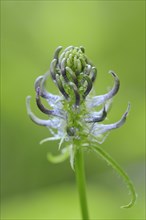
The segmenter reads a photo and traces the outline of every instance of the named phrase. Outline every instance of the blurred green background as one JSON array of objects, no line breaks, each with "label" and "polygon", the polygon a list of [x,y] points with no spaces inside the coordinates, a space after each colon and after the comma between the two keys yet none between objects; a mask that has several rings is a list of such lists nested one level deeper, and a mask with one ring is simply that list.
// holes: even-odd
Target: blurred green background
[{"label": "blurred green background", "polygon": [[[86,49],[86,53],[98,69],[98,77],[95,84],[96,94],[104,94],[113,84],[113,79],[107,72],[112,69],[118,74],[121,82],[120,90],[114,101],[112,109],[109,115],[109,122],[117,121],[126,109],[129,100],[131,104],[131,110],[126,124],[118,130],[112,132],[102,146],[106,150],[115,158],[128,173],[134,183],[138,196],[137,203],[133,208],[126,210],[119,208],[130,200],[127,189],[122,181],[108,165],[93,153],[87,152],[85,156],[86,166],[88,200],[91,219],[135,219],[139,220],[144,219],[144,194],[145,190],[144,179],[144,102],[145,40],[145,1],[120,1],[1,1],[1,47],[2,51],[1,64],[2,93],[1,98],[1,162],[2,166],[1,173],[1,191],[2,207],[1,220],[20,219],[80,219],[80,213],[77,189],[75,183],[74,173],[71,169],[68,161],[58,165],[53,165],[46,160],[46,153],[50,151],[56,153],[58,148],[57,142],[47,142],[43,146],[39,145],[39,141],[49,136],[49,132],[46,128],[37,126],[31,122],[26,113],[25,99],[27,95],[32,95],[31,106],[38,116],[44,117],[37,109],[35,103],[34,80],[48,70],[53,53],[57,46],[61,45],[65,48],[70,45],[78,46],[83,45]],[[57,89],[52,88],[56,94]]]}]

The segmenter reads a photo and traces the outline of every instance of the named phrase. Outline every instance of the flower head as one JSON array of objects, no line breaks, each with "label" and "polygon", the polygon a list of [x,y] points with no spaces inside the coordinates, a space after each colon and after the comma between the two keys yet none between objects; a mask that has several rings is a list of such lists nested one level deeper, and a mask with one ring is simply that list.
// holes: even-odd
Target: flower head
[{"label": "flower head", "polygon": [[[114,80],[114,84],[111,90],[107,93],[99,96],[89,97],[88,96],[93,87],[93,84],[96,78],[97,72],[96,68],[89,60],[85,54],[85,49],[82,47],[77,47],[71,46],[67,48],[59,55],[62,48],[60,45],[56,50],[52,61],[50,65],[50,70],[45,74],[37,78],[35,82],[36,100],[36,104],[41,111],[48,116],[47,120],[40,119],[33,114],[30,107],[30,97],[27,97],[27,112],[32,121],[39,125],[46,126],[52,133],[53,137],[44,139],[41,143],[50,140],[60,140],[59,149],[63,143],[69,145],[62,150],[63,156],[67,151],[71,159],[71,164],[73,164],[73,157],[75,149],[73,149],[73,141],[77,143],[80,142],[80,147],[88,147],[92,142],[102,143],[105,139],[109,131],[121,127],[125,121],[130,107],[129,103],[127,109],[119,121],[111,124],[100,123],[105,120],[108,112],[111,105],[112,99],[116,94],[118,92],[120,83],[116,74],[112,71],[109,72]],[[60,95],[56,95],[49,92],[45,88],[45,83],[50,83],[48,78],[50,76],[60,91]],[[43,106],[41,99],[43,98],[47,101],[48,107]],[[97,106],[101,106],[100,111],[95,110]]]},{"label": "flower head", "polygon": [[[93,84],[96,78],[97,71],[93,64],[89,60],[85,54],[85,51],[83,47],[77,47],[71,46],[67,48],[59,55],[62,48],[60,45],[56,50],[52,61],[50,65],[50,70],[45,74],[37,78],[35,82],[36,99],[36,103],[41,112],[49,116],[46,120],[38,118],[31,110],[30,105],[30,96],[28,96],[26,101],[28,114],[32,121],[39,125],[47,127],[51,131],[52,136],[41,141],[41,143],[52,140],[60,140],[59,147],[61,154],[55,157],[51,154],[48,154],[48,159],[55,163],[61,162],[70,156],[71,167],[74,169],[74,162],[77,161],[77,156],[80,149],[88,149],[92,150],[99,155],[110,165],[116,170],[125,181],[132,195],[132,199],[128,205],[122,206],[126,208],[133,206],[136,200],[136,195],[134,187],[128,176],[112,157],[100,147],[97,143],[101,144],[105,139],[111,130],[121,127],[125,122],[131,105],[129,103],[127,109],[119,121],[111,124],[104,124],[102,123],[106,118],[112,102],[112,98],[118,93],[120,83],[117,75],[112,71],[109,72],[114,80],[114,85],[110,91],[102,95],[90,97],[89,94],[93,87]],[[53,94],[47,91],[45,87],[45,83],[49,83],[49,77],[51,77],[60,92],[60,95]],[[42,102],[42,98],[47,101],[47,108]],[[98,106],[101,107],[99,111],[96,110]]]}]

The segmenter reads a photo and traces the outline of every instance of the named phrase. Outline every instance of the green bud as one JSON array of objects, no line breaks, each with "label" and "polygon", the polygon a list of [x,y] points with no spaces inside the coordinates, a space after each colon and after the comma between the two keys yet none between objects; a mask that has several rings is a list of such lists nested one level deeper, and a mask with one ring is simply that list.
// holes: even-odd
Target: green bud
[{"label": "green bud", "polygon": [[[60,91],[63,95],[65,99],[72,103],[73,100],[73,106],[79,106],[83,99],[84,100],[91,90],[95,76],[94,72],[92,71],[96,68],[90,64],[85,54],[85,50],[82,46],[78,47],[70,46],[65,49],[59,56],[59,54],[62,48],[60,45],[55,51],[53,61],[51,62],[50,71],[52,77]],[[70,95],[70,100],[69,98]]]},{"label": "green bud", "polygon": [[66,62],[66,66],[71,68],[75,73],[79,73],[83,71],[84,71],[84,69],[88,63],[87,64],[87,59],[84,53],[85,51],[83,47],[75,47],[71,46],[67,48],[62,52],[62,54],[60,56],[59,63],[61,64],[63,58],[65,58]]}]

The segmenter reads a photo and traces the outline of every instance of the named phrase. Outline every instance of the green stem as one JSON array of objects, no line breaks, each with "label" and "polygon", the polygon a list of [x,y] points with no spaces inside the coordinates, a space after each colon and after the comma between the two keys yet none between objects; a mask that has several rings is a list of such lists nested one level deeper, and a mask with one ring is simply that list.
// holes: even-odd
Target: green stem
[{"label": "green stem", "polygon": [[84,163],[83,153],[82,149],[77,149],[75,156],[75,168],[76,180],[78,188],[79,193],[80,203],[82,215],[82,219],[87,220],[89,220],[88,210],[86,194],[86,187],[85,180]]}]

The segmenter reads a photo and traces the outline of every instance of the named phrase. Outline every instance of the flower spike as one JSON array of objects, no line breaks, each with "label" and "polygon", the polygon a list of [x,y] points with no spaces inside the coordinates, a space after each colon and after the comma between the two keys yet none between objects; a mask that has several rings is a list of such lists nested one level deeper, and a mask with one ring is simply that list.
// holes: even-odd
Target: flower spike
[{"label": "flower spike", "polygon": [[[52,137],[48,137],[41,141],[41,144],[47,141],[60,140],[59,147],[61,154],[54,157],[51,153],[47,156],[49,160],[55,163],[61,162],[70,157],[70,163],[72,168],[75,172],[82,167],[78,159],[82,160],[82,156],[80,154],[84,149],[88,149],[92,150],[99,155],[117,171],[125,181],[130,190],[132,197],[131,201],[125,208],[133,206],[136,199],[136,194],[132,183],[127,175],[117,163],[98,145],[104,142],[110,132],[115,129],[120,128],[126,121],[130,108],[130,103],[128,103],[127,109],[119,121],[109,124],[104,123],[112,104],[113,98],[117,93],[119,91],[120,83],[118,76],[112,71],[109,72],[114,79],[114,84],[110,91],[104,94],[93,97],[88,97],[92,89],[97,76],[97,70],[90,60],[85,54],[85,50],[83,46],[78,47],[72,46],[67,47],[61,54],[62,46],[59,46],[55,51],[51,62],[49,71],[43,75],[37,77],[34,84],[36,95],[36,105],[40,111],[50,118],[46,120],[38,118],[32,111],[30,105],[30,96],[27,97],[26,102],[27,112],[31,120],[35,123],[42,126],[46,126],[52,134]],[[46,90],[45,84],[49,82],[49,80],[52,80],[60,92],[60,94],[55,95]],[[42,102],[42,97],[46,100],[49,107],[45,107]],[[88,220],[88,214],[86,213],[83,218]],[[98,112],[97,110],[98,106],[102,106]],[[76,177],[80,179],[80,175]]]}]

